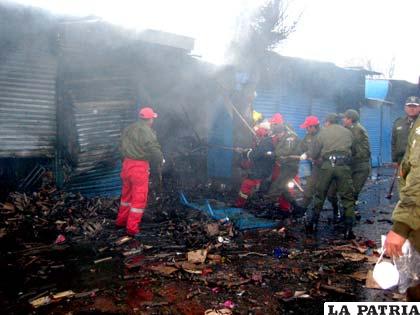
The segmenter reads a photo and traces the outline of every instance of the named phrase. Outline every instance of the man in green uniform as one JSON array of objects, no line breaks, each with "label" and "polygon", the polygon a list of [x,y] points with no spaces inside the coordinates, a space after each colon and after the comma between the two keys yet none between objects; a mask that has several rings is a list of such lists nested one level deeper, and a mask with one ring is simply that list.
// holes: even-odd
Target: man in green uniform
[{"label": "man in green uniform", "polygon": [[281,123],[274,123],[272,118],[272,130],[275,140],[275,163],[279,166],[280,170],[278,177],[273,181],[267,194],[265,197],[268,201],[277,202],[280,196],[282,196],[292,205],[294,213],[298,215],[302,209],[297,204],[294,197],[290,194],[289,190],[288,183],[294,179],[298,171],[299,163],[299,140],[295,132],[287,124],[282,121]]},{"label": "man in green uniform", "polygon": [[404,109],[406,116],[396,119],[393,125],[392,134],[392,160],[395,164],[396,168],[400,164],[403,158],[407,145],[408,136],[411,129],[414,123],[420,112],[420,98],[415,96],[411,96],[407,98],[405,104]]},{"label": "man in green uniform", "polygon": [[[311,147],[315,137],[316,137],[320,130],[320,123],[318,117],[314,116],[307,116],[303,124],[300,125],[301,128],[306,129],[306,134],[300,143],[299,147],[301,155],[300,160],[306,160],[308,156],[310,148]],[[319,170],[319,166],[320,166],[318,161],[311,161],[311,176],[306,177],[306,183],[302,205],[303,208],[307,208],[310,204],[313,198],[314,190],[314,186],[318,178]]]},{"label": "man in green uniform", "polygon": [[[402,247],[406,239],[409,239],[415,253],[411,256],[411,262],[418,261],[420,253],[420,117],[415,122],[410,132],[406,152],[400,166],[400,175],[405,180],[400,189],[400,199],[393,212],[393,226],[391,230],[387,235],[385,245],[386,254],[392,257],[397,257],[402,255]],[[413,263],[410,267],[418,279],[420,271]]]},{"label": "man in green uniform", "polygon": [[[354,141],[351,166],[354,191],[354,198],[357,204],[359,195],[371,171],[371,160],[370,162],[371,154],[367,130],[359,123],[360,117],[357,111],[349,108],[344,114],[343,121],[343,125],[352,132]],[[356,210],[356,217],[358,216],[358,212]]]},{"label": "man in green uniform", "polygon": [[326,118],[325,126],[314,140],[313,144],[309,152],[309,157],[315,160],[322,159],[317,184],[315,190],[314,207],[312,216],[307,225],[307,231],[313,233],[317,228],[320,214],[331,182],[335,181],[337,186],[337,190],[342,202],[344,208],[345,238],[348,239],[355,238],[352,229],[354,221],[354,196],[350,165],[352,153],[353,139],[352,133],[349,130],[338,124],[338,114],[329,114]]}]

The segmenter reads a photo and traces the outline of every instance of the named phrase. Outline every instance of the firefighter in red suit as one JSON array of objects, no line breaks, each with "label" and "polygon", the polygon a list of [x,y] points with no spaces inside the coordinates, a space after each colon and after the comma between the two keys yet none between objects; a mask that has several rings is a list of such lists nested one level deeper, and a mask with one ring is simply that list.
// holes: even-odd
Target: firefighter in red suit
[{"label": "firefighter in red suit", "polygon": [[260,184],[264,179],[268,178],[271,174],[274,162],[274,145],[267,129],[263,127],[259,127],[256,131],[257,139],[253,149],[246,149],[243,153],[246,160],[250,162],[250,167],[247,178],[244,179],[241,185],[238,197],[235,202],[235,206],[240,208],[244,207],[247,201],[252,194],[259,189]]},{"label": "firefighter in red suit", "polygon": [[118,215],[116,222],[117,227],[124,228],[125,226],[128,235],[135,236],[141,231],[139,227],[147,204],[149,181],[150,167],[161,169],[163,161],[163,155],[155,133],[151,127],[157,115],[151,107],[144,107],[139,112],[139,120],[126,128],[122,134],[121,143],[121,152],[123,157],[123,161],[121,174],[122,182],[122,189],[120,205]]}]

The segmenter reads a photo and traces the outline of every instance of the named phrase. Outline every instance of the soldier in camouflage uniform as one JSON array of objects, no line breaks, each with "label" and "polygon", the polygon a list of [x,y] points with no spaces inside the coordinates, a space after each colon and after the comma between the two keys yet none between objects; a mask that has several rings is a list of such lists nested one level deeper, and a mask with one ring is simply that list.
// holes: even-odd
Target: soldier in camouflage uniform
[{"label": "soldier in camouflage uniform", "polygon": [[411,129],[414,123],[420,112],[420,101],[419,97],[411,96],[406,99],[404,108],[406,116],[396,119],[393,125],[392,134],[392,161],[396,164],[396,168],[400,164],[404,155],[407,145],[408,136]]},{"label": "soldier in camouflage uniform", "polygon": [[321,159],[322,161],[315,190],[314,207],[312,216],[307,224],[307,231],[312,233],[316,230],[322,208],[331,182],[335,181],[337,186],[337,190],[342,202],[344,208],[345,224],[345,239],[355,238],[352,229],[354,221],[354,196],[350,164],[352,152],[353,140],[353,135],[349,130],[338,124],[338,115],[334,114],[329,114],[326,119],[325,126],[319,133],[315,139],[309,153],[309,157],[315,160]]},{"label": "soldier in camouflage uniform", "polygon": [[352,171],[352,177],[354,189],[354,196],[356,203],[360,193],[370,173],[371,169],[371,154],[369,141],[367,132],[365,128],[359,122],[360,118],[358,112],[352,109],[348,109],[344,114],[343,121],[343,125],[347,128],[352,132],[354,141],[352,159],[351,167]]},{"label": "soldier in camouflage uniform", "polygon": [[400,166],[400,174],[404,181],[400,189],[400,199],[393,212],[393,226],[391,230],[387,235],[385,245],[385,250],[388,255],[392,257],[397,257],[402,255],[402,247],[406,239],[409,239],[411,244],[414,249],[414,253],[409,258],[413,265],[409,266],[413,270],[414,278],[419,276],[420,270],[413,263],[419,260],[420,250],[420,118],[417,119],[409,134],[408,143],[405,155]]}]

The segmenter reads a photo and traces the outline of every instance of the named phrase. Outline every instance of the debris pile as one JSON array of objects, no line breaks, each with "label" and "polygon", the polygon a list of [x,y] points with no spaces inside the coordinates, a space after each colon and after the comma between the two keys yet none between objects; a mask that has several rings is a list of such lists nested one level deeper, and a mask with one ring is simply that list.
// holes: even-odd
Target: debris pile
[{"label": "debris pile", "polygon": [[[127,237],[125,231],[114,228],[118,200],[100,198],[88,199],[76,194],[62,192],[50,186],[46,186],[33,194],[13,193],[0,205],[1,225],[0,242],[1,246],[0,265],[3,280],[0,289],[0,305],[7,313],[18,314],[32,312],[64,314],[71,312],[92,312],[113,314],[250,314],[321,313],[324,301],[355,301],[364,299],[366,288],[376,288],[371,271],[379,256],[376,247],[377,242],[360,238],[356,241],[348,242],[336,238],[332,227],[322,228],[318,238],[306,238],[301,225],[291,219],[279,221],[279,228],[240,231],[229,221],[211,219],[201,211],[184,207],[177,199],[152,197],[139,238]],[[386,290],[389,298],[401,300],[402,296]],[[373,225],[360,223],[360,227]]]}]

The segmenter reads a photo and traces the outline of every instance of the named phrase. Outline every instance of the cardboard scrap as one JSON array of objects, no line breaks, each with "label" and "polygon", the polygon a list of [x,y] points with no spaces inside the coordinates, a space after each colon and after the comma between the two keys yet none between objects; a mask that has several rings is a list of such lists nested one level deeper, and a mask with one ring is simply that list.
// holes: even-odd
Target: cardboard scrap
[{"label": "cardboard scrap", "polygon": [[191,251],[187,253],[187,258],[188,262],[193,263],[198,263],[200,264],[205,262],[207,256],[208,250],[206,249],[201,249],[199,250]]},{"label": "cardboard scrap", "polygon": [[367,274],[366,282],[365,287],[369,289],[381,289],[381,288],[374,279],[373,276],[373,271],[371,270],[369,270]]},{"label": "cardboard scrap", "polygon": [[173,267],[164,265],[165,264],[161,264],[161,265],[150,266],[149,269],[156,272],[166,275],[169,275],[179,270],[178,269],[178,268]]}]

